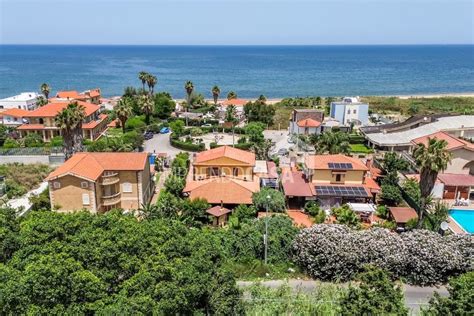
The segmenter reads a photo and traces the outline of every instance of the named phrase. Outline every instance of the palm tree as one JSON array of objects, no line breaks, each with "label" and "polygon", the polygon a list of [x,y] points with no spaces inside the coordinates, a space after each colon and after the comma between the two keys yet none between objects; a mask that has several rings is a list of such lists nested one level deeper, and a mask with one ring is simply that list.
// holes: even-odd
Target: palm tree
[{"label": "palm tree", "polygon": [[315,100],[317,105],[321,105],[322,101],[322,98],[319,96],[317,96]]},{"label": "palm tree", "polygon": [[40,95],[41,96],[38,96],[36,100],[36,104],[40,107],[41,107],[47,104],[48,102],[48,101],[45,97]]},{"label": "palm tree", "polygon": [[261,103],[265,103],[267,100],[267,99],[263,94],[259,96],[258,101],[263,102]]},{"label": "palm tree", "polygon": [[335,101],[335,99],[336,98],[332,97],[328,96],[330,97],[326,97],[326,105],[329,106],[330,106],[331,103]]},{"label": "palm tree", "polygon": [[219,96],[221,92],[219,87],[216,84],[212,89],[211,91],[213,96],[214,101],[214,105],[217,105],[217,103]]},{"label": "palm tree", "polygon": [[227,96],[227,99],[230,100],[235,99],[237,98],[237,94],[233,91],[230,91]]},{"label": "palm tree", "polygon": [[150,116],[153,111],[154,105],[154,104],[150,96],[144,95],[145,96],[141,96],[138,101],[140,109],[141,109],[142,113],[144,113],[146,117],[145,120],[147,125],[149,125],[150,121]]},{"label": "palm tree", "polygon": [[453,155],[447,150],[447,141],[434,138],[428,138],[428,143],[426,147],[425,144],[421,143],[414,149],[413,156],[420,170],[420,207],[419,212],[418,227],[421,227],[423,219],[423,214],[427,205],[427,200],[431,194],[432,191],[439,172],[441,172],[445,170]]},{"label": "palm tree", "polygon": [[236,117],[236,113],[237,113],[235,105],[229,105],[226,110],[225,118],[225,122],[229,122],[232,123],[232,134],[233,140],[232,144],[234,147],[235,141],[235,135],[234,131],[235,123],[238,121]]},{"label": "palm tree", "polygon": [[40,87],[41,92],[43,93],[46,99],[48,99],[50,91],[50,87],[47,83],[43,83]]},{"label": "palm tree", "polygon": [[153,75],[149,74],[148,76],[147,74],[146,81],[149,88],[149,93],[152,94],[153,94],[154,90],[154,86],[156,85],[157,81],[157,77]]},{"label": "palm tree", "polygon": [[123,133],[125,133],[125,124],[128,119],[132,114],[131,100],[128,98],[124,97],[119,100],[117,104],[114,108],[115,112],[121,123]]},{"label": "palm tree", "polygon": [[145,90],[145,83],[147,82],[147,78],[149,74],[147,72],[143,71],[142,71],[138,73],[138,78],[142,83],[142,89]]},{"label": "palm tree", "polygon": [[348,141],[348,137],[347,134],[340,132],[334,132],[326,132],[319,136],[317,139],[315,148],[318,153],[340,154],[340,153],[344,154],[348,154],[350,151],[350,145]]},{"label": "palm tree", "polygon": [[68,104],[67,107],[57,114],[55,118],[55,125],[61,129],[61,133],[63,137],[64,143],[64,147],[63,145],[66,160],[70,158],[75,152],[83,151],[83,137],[82,124],[85,117],[86,116],[84,107],[76,102],[78,101],[75,101]]},{"label": "palm tree", "polygon": [[[194,88],[194,86],[192,82],[191,81],[187,81],[185,84],[185,89],[187,96],[187,100],[185,110],[186,113],[187,111],[187,110],[190,106],[191,100],[191,96],[193,92]],[[186,126],[188,126],[188,117],[186,114]]]}]

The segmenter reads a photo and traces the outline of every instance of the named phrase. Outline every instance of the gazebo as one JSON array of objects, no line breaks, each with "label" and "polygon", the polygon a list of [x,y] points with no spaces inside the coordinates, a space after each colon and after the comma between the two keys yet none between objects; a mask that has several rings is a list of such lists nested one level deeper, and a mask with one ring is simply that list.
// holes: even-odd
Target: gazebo
[{"label": "gazebo", "polygon": [[228,220],[228,214],[232,212],[232,211],[222,206],[214,206],[207,210],[206,209],[206,213],[210,215],[213,218],[212,225],[217,227],[218,226],[225,226]]}]

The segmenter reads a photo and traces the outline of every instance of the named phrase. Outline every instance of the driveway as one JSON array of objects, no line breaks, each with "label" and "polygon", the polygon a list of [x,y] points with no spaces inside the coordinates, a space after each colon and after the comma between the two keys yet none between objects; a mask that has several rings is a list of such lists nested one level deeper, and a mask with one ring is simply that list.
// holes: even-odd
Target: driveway
[{"label": "driveway", "polygon": [[144,151],[151,153],[167,153],[169,157],[173,159],[177,154],[185,150],[178,149],[171,146],[169,139],[170,133],[165,134],[155,134],[151,140],[145,140],[144,145]]}]

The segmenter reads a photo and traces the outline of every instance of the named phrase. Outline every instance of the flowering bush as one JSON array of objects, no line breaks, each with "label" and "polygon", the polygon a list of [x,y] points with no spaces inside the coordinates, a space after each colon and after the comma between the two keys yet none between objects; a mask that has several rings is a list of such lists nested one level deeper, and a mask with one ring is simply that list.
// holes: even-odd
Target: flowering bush
[{"label": "flowering bush", "polygon": [[365,265],[370,264],[390,272],[393,278],[402,278],[411,284],[425,285],[446,282],[449,277],[472,269],[474,245],[469,237],[451,236],[444,237],[432,232],[424,230],[415,230],[398,235],[382,228],[358,231],[342,225],[326,225],[322,224],[304,230],[294,239],[293,248],[295,261],[313,277],[319,279],[344,281],[349,280],[362,271]]}]

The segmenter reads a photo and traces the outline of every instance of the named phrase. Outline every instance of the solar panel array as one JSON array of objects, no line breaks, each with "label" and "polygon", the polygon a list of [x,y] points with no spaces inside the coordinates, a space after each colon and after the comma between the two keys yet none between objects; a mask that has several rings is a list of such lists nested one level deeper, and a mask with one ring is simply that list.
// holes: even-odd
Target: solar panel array
[{"label": "solar panel array", "polygon": [[365,188],[361,187],[339,186],[315,186],[316,192],[317,195],[322,196],[330,196],[351,197],[370,197],[366,191]]},{"label": "solar panel array", "polygon": [[353,169],[353,167],[351,163],[328,163],[328,167],[331,169],[338,170],[349,170]]}]

